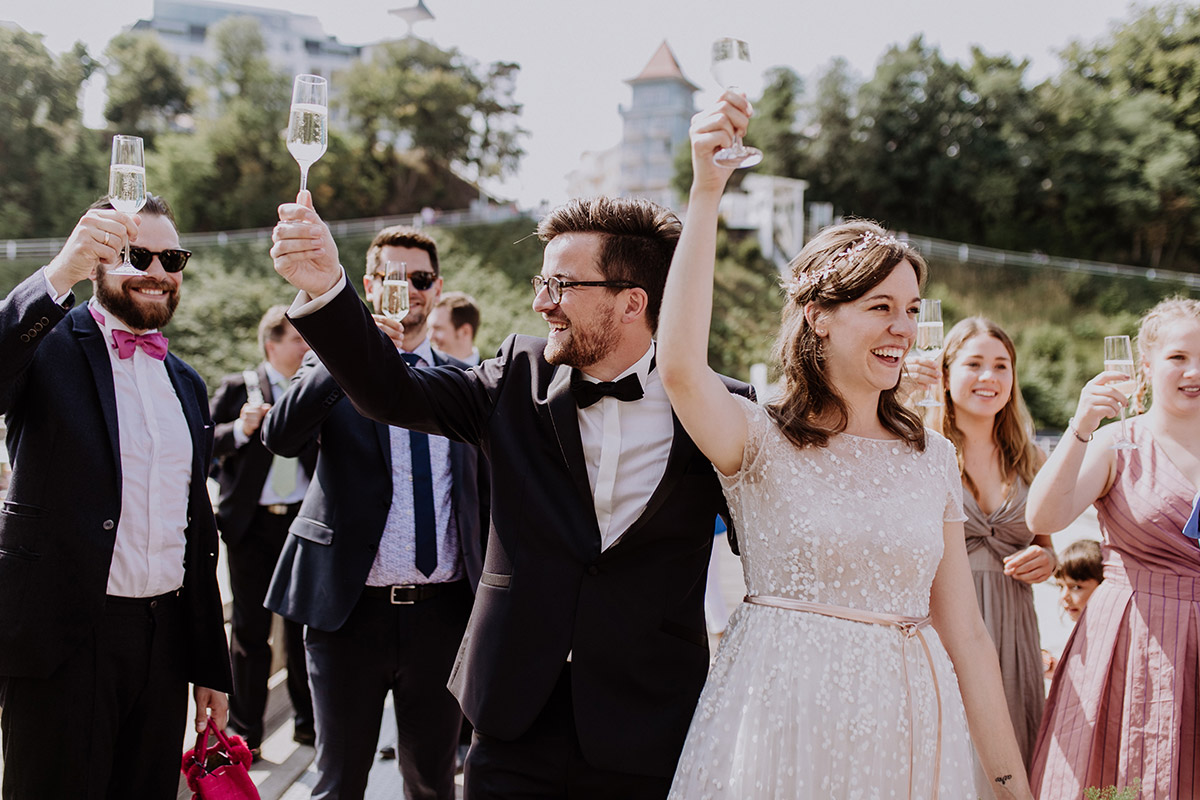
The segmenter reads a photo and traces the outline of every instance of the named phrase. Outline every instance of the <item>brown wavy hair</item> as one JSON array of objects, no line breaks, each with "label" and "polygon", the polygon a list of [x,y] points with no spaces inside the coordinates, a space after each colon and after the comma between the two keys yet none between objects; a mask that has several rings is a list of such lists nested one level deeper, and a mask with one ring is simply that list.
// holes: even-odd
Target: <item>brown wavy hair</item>
[{"label": "brown wavy hair", "polygon": [[[830,437],[844,430],[849,420],[845,402],[826,375],[821,340],[803,313],[810,302],[821,312],[858,299],[887,278],[899,263],[907,261],[915,270],[919,287],[924,285],[928,269],[922,256],[872,221],[857,220],[825,228],[802,249],[789,265],[790,279],[783,284],[788,296],[783,309],[780,329],[773,352],[780,367],[783,389],[781,398],[765,407],[786,437],[799,447],[826,446]],[[893,387],[880,393],[877,416],[884,428],[921,452],[925,446],[925,429],[917,415],[902,405]],[[825,427],[817,420],[833,418],[833,424]]]},{"label": "brown wavy hair", "polygon": [[952,327],[947,335],[942,356],[942,370],[945,377],[943,434],[955,445],[961,475],[965,484],[978,500],[978,488],[964,467],[964,435],[955,422],[955,407],[949,391],[949,370],[959,351],[968,341],[979,336],[989,336],[1001,342],[1009,355],[1012,374],[1012,389],[1008,401],[994,419],[993,438],[998,447],[1002,471],[1007,479],[1017,475],[1027,484],[1032,483],[1041,463],[1041,455],[1031,436],[1033,423],[1020,391],[1017,375],[1017,355],[1013,341],[1003,329],[993,321],[979,315],[962,320]]},{"label": "brown wavy hair", "polygon": [[1151,350],[1156,346],[1163,331],[1170,323],[1180,320],[1200,321],[1200,301],[1188,298],[1174,297],[1159,302],[1142,317],[1135,342],[1140,367],[1136,370],[1136,386],[1131,405],[1134,412],[1138,414],[1143,413],[1148,409],[1150,401],[1150,386],[1142,364],[1148,363]]}]

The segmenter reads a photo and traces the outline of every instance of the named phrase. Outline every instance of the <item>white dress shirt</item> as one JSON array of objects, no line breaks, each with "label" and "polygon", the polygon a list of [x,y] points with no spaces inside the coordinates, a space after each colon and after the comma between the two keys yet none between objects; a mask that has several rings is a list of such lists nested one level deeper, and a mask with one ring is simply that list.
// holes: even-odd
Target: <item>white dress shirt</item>
[{"label": "white dress shirt", "polygon": [[[580,431],[603,551],[614,545],[645,510],[651,496],[662,480],[673,441],[674,426],[670,404],[657,372],[649,370],[656,346],[652,343],[640,360],[620,374],[614,381],[636,372],[645,394],[639,401],[627,402],[605,396],[594,404],[577,410]],[[584,380],[599,381],[583,371]]]},{"label": "white dress shirt", "polygon": [[[411,462],[410,432],[404,428],[389,426],[393,493],[381,540],[366,583],[370,586],[446,583],[460,579],[463,575],[458,534],[453,512],[450,442],[444,437],[428,435],[431,467],[437,549],[437,567],[427,578],[416,566],[415,506]],[[423,360],[420,366],[433,365],[433,352],[428,336],[413,352]]]},{"label": "white dress shirt", "polygon": [[183,586],[189,492],[192,475],[192,438],[179,400],[163,361],[149,357],[139,346],[131,358],[120,359],[112,341],[112,330],[129,328],[92,298],[88,306],[102,329],[112,368],[117,408],[121,474],[121,507],[107,589],[107,594],[124,597],[151,597],[175,590]]}]

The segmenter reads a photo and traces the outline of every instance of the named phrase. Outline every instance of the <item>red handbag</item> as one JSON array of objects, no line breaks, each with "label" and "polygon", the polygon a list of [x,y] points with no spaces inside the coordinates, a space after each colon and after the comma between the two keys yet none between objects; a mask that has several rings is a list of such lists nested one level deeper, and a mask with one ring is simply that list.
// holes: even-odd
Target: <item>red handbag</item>
[{"label": "red handbag", "polygon": [[[204,730],[199,734],[194,748],[184,753],[181,770],[186,777],[188,787],[193,793],[193,800],[260,800],[260,796],[248,772],[252,759],[252,754],[240,736],[227,735],[215,725],[210,716]],[[215,736],[216,742],[209,748],[208,741],[210,730]]]}]

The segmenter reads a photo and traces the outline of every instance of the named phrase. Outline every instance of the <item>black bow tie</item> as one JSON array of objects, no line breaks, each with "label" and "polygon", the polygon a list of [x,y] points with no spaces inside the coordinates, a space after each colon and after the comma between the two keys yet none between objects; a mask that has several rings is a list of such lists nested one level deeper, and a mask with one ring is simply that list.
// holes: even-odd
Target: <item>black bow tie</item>
[{"label": "black bow tie", "polygon": [[593,382],[585,380],[581,372],[577,368],[572,374],[570,389],[579,408],[586,408],[597,402],[603,397],[610,396],[622,401],[633,401],[641,399],[644,393],[637,374],[631,374],[615,382]]}]

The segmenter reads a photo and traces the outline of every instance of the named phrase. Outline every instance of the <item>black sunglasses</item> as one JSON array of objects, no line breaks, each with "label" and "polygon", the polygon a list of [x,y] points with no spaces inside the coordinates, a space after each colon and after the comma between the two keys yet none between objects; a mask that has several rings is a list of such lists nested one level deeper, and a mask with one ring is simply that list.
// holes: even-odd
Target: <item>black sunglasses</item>
[{"label": "black sunglasses", "polygon": [[146,270],[150,267],[154,256],[158,256],[164,271],[168,273],[177,273],[184,269],[192,253],[188,250],[178,249],[170,249],[156,252],[137,246],[130,246],[128,251],[130,262],[139,269]]},{"label": "black sunglasses", "polygon": [[[410,283],[412,287],[419,291],[428,291],[434,284],[438,276],[434,272],[421,271],[407,273],[406,279]],[[382,272],[376,272],[372,274],[373,279],[382,281],[385,278]]]}]

